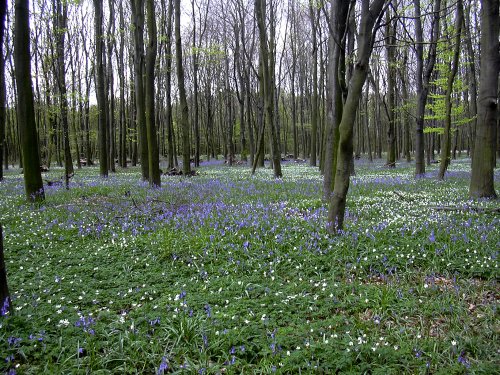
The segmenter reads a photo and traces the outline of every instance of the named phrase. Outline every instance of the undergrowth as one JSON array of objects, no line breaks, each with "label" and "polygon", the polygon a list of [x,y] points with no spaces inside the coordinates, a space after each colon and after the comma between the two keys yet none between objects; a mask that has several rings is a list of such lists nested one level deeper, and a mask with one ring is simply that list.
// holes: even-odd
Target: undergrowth
[{"label": "undergrowth", "polygon": [[[498,289],[498,250],[500,246],[500,227],[497,201],[467,201],[469,161],[454,162],[445,181],[436,182],[434,169],[423,179],[414,180],[412,166],[404,164],[392,171],[366,163],[359,163],[351,183],[345,232],[337,237],[326,233],[327,203],[321,199],[322,179],[316,169],[298,164],[284,165],[282,181],[273,179],[271,170],[260,170],[253,178],[246,167],[203,166],[195,178],[162,177],[162,189],[151,189],[141,181],[138,169],[123,170],[102,181],[96,168],[78,170],[68,192],[61,185],[46,188],[46,202],[37,208],[24,202],[23,181],[17,171],[8,172],[0,187],[0,220],[3,224],[6,264],[14,311],[0,319],[0,370],[28,374],[53,373],[266,373],[495,373],[499,362]],[[46,178],[58,178],[63,170],[54,168]]]}]

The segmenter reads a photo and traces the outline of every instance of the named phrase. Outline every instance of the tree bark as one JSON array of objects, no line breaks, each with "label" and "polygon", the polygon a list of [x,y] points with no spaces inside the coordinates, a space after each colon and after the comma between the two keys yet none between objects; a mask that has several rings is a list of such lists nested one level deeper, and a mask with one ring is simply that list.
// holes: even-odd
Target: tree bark
[{"label": "tree bark", "polygon": [[429,88],[429,83],[434,67],[436,60],[437,42],[439,37],[440,25],[439,27],[440,18],[441,0],[435,0],[433,11],[434,15],[432,23],[432,35],[424,73],[423,45],[423,32],[420,7],[420,0],[414,0],[415,12],[415,36],[417,60],[416,81],[417,104],[416,115],[416,121],[415,156],[416,162],[415,177],[421,177],[425,175],[425,158],[424,151],[425,147],[424,134],[424,121],[425,109]]},{"label": "tree bark", "polygon": [[107,109],[105,95],[105,76],[103,60],[104,56],[103,21],[103,5],[101,0],[94,0],[95,16],[95,35],[96,57],[96,67],[97,71],[96,82],[96,88],[97,104],[99,112],[98,124],[99,140],[99,153],[100,175],[104,178],[108,176],[108,163],[107,140],[107,128],[106,115]]},{"label": "tree bark", "polygon": [[318,60],[317,29],[316,12],[314,8],[313,0],[309,0],[309,12],[311,25],[312,41],[312,100],[311,107],[312,105],[311,118],[311,141],[310,166],[316,166],[317,162],[317,144],[318,122]]},{"label": "tree bark", "polygon": [[183,163],[182,169],[185,176],[191,174],[190,157],[190,136],[189,131],[190,129],[188,108],[186,94],[184,80],[184,71],[182,55],[182,45],[180,29],[180,0],[174,0],[175,4],[175,9],[174,13],[175,23],[176,53],[177,75],[179,90],[180,114],[180,119],[179,124],[181,129],[182,135]]},{"label": "tree bark", "polygon": [[174,159],[175,147],[174,149],[173,128],[172,103],[171,102],[171,87],[172,65],[172,44],[173,10],[173,0],[169,0],[168,3],[167,26],[166,56],[166,104],[167,148],[168,157],[167,168],[171,169],[175,167]]},{"label": "tree bark", "polygon": [[65,166],[65,183],[66,189],[69,189],[69,178],[74,172],[70,147],[68,116],[68,105],[66,81],[65,47],[65,36],[67,28],[67,3],[62,4],[62,0],[57,0],[55,4],[56,8],[56,13],[55,28],[54,32],[56,36],[56,54],[57,58],[56,79],[58,87],[59,97],[59,103],[63,135],[64,164]]},{"label": "tree bark", "polygon": [[446,171],[450,163],[451,143],[451,115],[452,103],[451,98],[453,89],[453,85],[458,68],[463,20],[463,5],[462,0],[457,0],[457,6],[455,28],[455,33],[453,61],[452,60],[451,70],[447,78],[447,84],[445,98],[445,121],[444,132],[442,140],[440,168],[437,176],[438,180],[443,180]]},{"label": "tree bark", "polygon": [[152,187],[161,187],[161,181],[159,163],[159,152],[157,140],[155,118],[155,90],[154,86],[155,80],[155,67],[157,51],[157,31],[154,7],[154,0],[146,0],[147,14],[148,42],[146,56],[146,68],[145,91],[147,137],[148,147],[149,175],[149,182]]},{"label": "tree bark", "polygon": [[341,57],[344,54],[343,49],[343,41],[347,26],[348,14],[350,4],[346,1],[332,0],[330,16],[329,39],[329,51],[330,56],[328,62],[328,81],[327,104],[327,139],[325,163],[325,170],[323,184],[323,191],[324,197],[328,199],[334,188],[334,184],[336,171],[340,121],[342,116],[343,104],[341,81],[341,75],[345,70],[345,59]]},{"label": "tree bark", "polygon": [[496,198],[497,194],[494,187],[494,175],[496,143],[498,98],[498,85],[500,66],[500,56],[498,46],[499,24],[499,0],[483,0],[481,4],[481,54],[477,128],[474,157],[472,161],[472,172],[469,193],[470,198]]},{"label": "tree bark", "polygon": [[360,28],[358,39],[358,54],[352,75],[349,81],[349,89],[342,114],[342,118],[339,127],[339,143],[334,190],[331,198],[328,216],[328,230],[333,233],[337,233],[343,229],[347,194],[349,187],[349,181],[351,173],[351,166],[353,150],[353,128],[362,90],[368,73],[369,65],[369,61],[373,47],[375,32],[379,23],[385,0],[373,0],[371,6],[369,0],[363,0],[362,3]]},{"label": "tree bark", "polygon": [[391,20],[390,12],[386,12],[386,42],[387,40],[386,48],[388,69],[387,78],[387,93],[388,101],[386,110],[387,110],[388,123],[387,134],[387,153],[386,166],[392,168],[396,168],[396,145],[395,122],[395,96],[396,82],[395,53],[396,51],[395,20]]},{"label": "tree bark", "polygon": [[272,146],[272,158],[274,174],[275,178],[282,178],[280,145],[275,124],[274,101],[274,75],[272,71],[274,68],[274,49],[269,47],[268,43],[274,43],[273,37],[268,41],[265,24],[266,5],[265,0],[255,0],[254,7],[259,33],[261,61],[262,67],[262,72],[260,79],[261,90],[264,100],[265,121],[270,128],[270,135]]},{"label": "tree bark", "polygon": [[[11,304],[11,300],[7,280],[7,275],[4,257],[3,236],[3,230],[1,222],[0,225],[0,317],[5,315],[10,312],[12,307]],[[0,9],[3,5],[0,1]]]},{"label": "tree bark", "polygon": [[4,43],[5,23],[7,12],[7,0],[0,0],[0,181],[4,180],[3,179],[4,158],[5,140],[6,114],[6,93],[5,70]]},{"label": "tree bark", "polygon": [[18,98],[17,115],[21,144],[22,157],[24,172],[24,176],[25,190],[28,200],[32,202],[42,202],[45,198],[43,184],[40,171],[40,163],[37,132],[36,129],[32,81],[31,77],[30,44],[29,7],[29,0],[15,0],[15,6],[14,53],[16,82]]},{"label": "tree bark", "polygon": [[134,81],[136,108],[136,121],[138,130],[141,161],[141,165],[142,181],[149,181],[149,163],[148,140],[146,120],[146,108],[144,88],[144,0],[132,0],[132,19],[134,38],[134,69],[135,77]]}]

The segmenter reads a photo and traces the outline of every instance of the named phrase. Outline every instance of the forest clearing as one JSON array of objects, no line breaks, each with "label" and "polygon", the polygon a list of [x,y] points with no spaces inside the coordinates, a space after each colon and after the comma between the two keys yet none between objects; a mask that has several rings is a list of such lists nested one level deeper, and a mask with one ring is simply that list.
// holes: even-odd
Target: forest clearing
[{"label": "forest clearing", "polygon": [[[153,189],[140,180],[140,168],[121,169],[103,181],[95,167],[82,169],[71,181],[69,191],[61,184],[46,187],[44,205],[27,204],[18,168],[6,172],[0,196],[0,221],[4,226],[5,257],[13,306],[12,314],[0,318],[0,370],[24,374],[61,373],[276,373],[496,373],[499,355],[498,298],[498,252],[500,241],[500,217],[496,200],[468,201],[469,159],[454,160],[444,181],[436,182],[437,166],[430,167],[425,178],[414,180],[412,166],[401,162],[396,169],[384,168],[382,162],[356,161],[356,176],[352,177],[344,233],[335,236],[326,231],[327,203],[321,199],[322,179],[316,168],[293,162],[283,162],[284,178],[275,180],[271,169],[259,169],[253,177],[246,166],[224,166],[221,161],[203,162],[196,177],[162,176],[162,187]],[[43,177],[55,181],[65,170],[55,167]],[[497,169],[495,177],[497,190],[500,176]]]}]

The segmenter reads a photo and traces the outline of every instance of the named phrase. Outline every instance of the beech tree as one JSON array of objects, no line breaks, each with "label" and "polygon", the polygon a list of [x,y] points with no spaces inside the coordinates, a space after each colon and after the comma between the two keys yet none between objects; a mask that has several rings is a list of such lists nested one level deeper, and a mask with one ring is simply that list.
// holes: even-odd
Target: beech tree
[{"label": "beech tree", "polygon": [[155,118],[155,90],[154,86],[155,80],[155,69],[157,50],[157,31],[154,7],[154,0],[146,0],[147,12],[148,43],[146,57],[146,69],[145,90],[146,98],[145,102],[148,149],[149,175],[149,181],[151,186],[160,187],[161,182],[159,163],[159,152],[157,140]]},{"label": "beech tree", "polygon": [[29,201],[36,202],[42,202],[45,198],[43,184],[41,176],[40,167],[39,148],[37,136],[31,74],[30,36],[29,13],[29,0],[15,0],[15,7],[14,51],[15,73],[18,99],[17,115],[21,144],[22,157],[24,173],[25,192]]},{"label": "beech tree", "polygon": [[94,0],[95,20],[95,41],[96,67],[97,71],[96,78],[96,89],[97,103],[99,112],[98,117],[99,141],[99,155],[100,173],[101,177],[108,177],[108,167],[107,136],[107,124],[106,117],[107,109],[105,93],[105,77],[103,61],[104,57],[103,20],[103,5],[101,0]]},{"label": "beech tree", "polygon": [[341,120],[339,126],[339,143],[337,156],[335,180],[333,193],[330,201],[330,205],[328,215],[328,228],[331,232],[335,233],[343,229],[346,201],[352,168],[351,164],[353,151],[353,131],[356,114],[359,104],[362,91],[368,72],[368,65],[374,42],[376,32],[380,23],[385,0],[373,0],[370,4],[370,0],[363,0],[361,6],[361,17],[357,45],[358,53],[355,60],[354,69],[349,80],[349,89],[342,113]]},{"label": "beech tree", "polygon": [[425,147],[424,138],[424,123],[425,107],[427,100],[429,89],[429,84],[436,60],[437,42],[439,37],[440,27],[439,25],[440,21],[441,0],[434,0],[432,24],[431,28],[432,32],[431,37],[427,60],[424,67],[424,49],[423,30],[421,16],[420,0],[414,0],[415,14],[415,31],[416,55],[417,59],[416,64],[416,92],[417,96],[416,119],[416,141],[415,145],[416,153],[415,157],[416,161],[415,176],[418,177],[424,176],[425,172],[425,158],[424,151]]},{"label": "beech tree", "polygon": [[[274,85],[273,74],[275,58],[274,52],[274,48],[268,46],[274,44],[274,38],[272,37],[268,40],[266,29],[266,0],[255,0],[254,5],[255,15],[259,31],[260,49],[260,66],[261,70],[260,77],[260,88],[264,102],[265,120],[270,130],[270,134],[272,149],[272,158],[274,174],[276,178],[282,178],[281,163],[281,156],[279,139],[276,131],[275,122],[274,97]],[[264,132],[261,131],[259,143],[259,151],[263,153],[264,136]],[[255,165],[252,170],[255,172]]]},{"label": "beech tree", "polygon": [[4,154],[5,134],[6,112],[6,96],[5,67],[4,46],[4,42],[5,24],[7,12],[7,0],[0,0],[0,181],[4,180],[3,179],[3,160]]},{"label": "beech tree", "polygon": [[177,77],[179,93],[180,117],[180,121],[179,121],[182,134],[182,146],[183,164],[182,168],[184,175],[188,175],[191,173],[190,160],[190,154],[191,146],[190,148],[189,119],[189,113],[184,82],[184,70],[182,56],[182,44],[180,28],[180,0],[174,0],[175,6],[174,16],[175,22],[176,57],[177,69]]},{"label": "beech tree", "polygon": [[471,198],[496,198],[497,196],[494,186],[494,175],[497,125],[498,117],[498,85],[500,66],[500,58],[498,37],[499,33],[499,0],[482,0],[481,5],[481,54],[479,91],[477,124],[474,156],[472,160],[472,173],[469,194]]},{"label": "beech tree", "polygon": [[451,117],[452,101],[451,97],[453,88],[453,85],[458,68],[461,40],[462,27],[463,23],[463,7],[462,0],[458,0],[456,7],[455,32],[453,55],[450,71],[447,77],[447,81],[445,99],[445,122],[444,131],[442,139],[441,157],[440,166],[438,174],[438,179],[442,180],[449,165],[451,154]]},{"label": "beech tree", "polygon": [[136,120],[139,137],[140,156],[142,177],[143,181],[149,181],[149,161],[148,140],[146,120],[146,108],[144,86],[144,67],[145,63],[144,48],[144,0],[131,0],[132,18],[134,41],[134,86],[135,94]]}]

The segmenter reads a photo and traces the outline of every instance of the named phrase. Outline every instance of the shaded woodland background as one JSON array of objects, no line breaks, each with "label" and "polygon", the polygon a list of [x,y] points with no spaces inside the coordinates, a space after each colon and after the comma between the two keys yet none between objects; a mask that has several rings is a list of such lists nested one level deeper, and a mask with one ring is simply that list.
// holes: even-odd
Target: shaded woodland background
[{"label": "shaded woodland background", "polygon": [[[188,175],[204,161],[222,157],[230,164],[248,162],[254,172],[267,158],[280,178],[282,159],[306,159],[324,174],[324,194],[340,197],[340,213],[332,214],[332,222],[341,217],[353,158],[386,158],[388,167],[396,167],[397,160],[415,161],[415,176],[425,175],[425,165],[440,162],[441,180],[451,159],[482,154],[480,164],[488,170],[471,179],[486,187],[479,192],[471,188],[471,196],[496,196],[493,186],[493,168],[500,153],[500,136],[498,116],[498,1],[433,0],[354,1],[234,0],[229,2],[216,0],[145,0],[115,1],[18,0],[8,4],[2,0],[2,70],[2,116],[0,137],[2,170],[19,163],[23,168],[22,136],[25,113],[32,113],[25,105],[22,86],[32,75],[33,117],[27,120],[36,132],[24,158],[37,153],[36,165],[65,167],[66,185],[75,169],[99,163],[101,176],[128,166],[141,165],[142,178],[157,187],[161,184],[160,173],[176,169]],[[481,69],[485,85],[489,82],[487,117],[481,117]],[[30,34],[22,35],[23,14]],[[21,47],[32,45],[22,56]],[[28,67],[22,72],[21,62],[28,62]],[[39,183],[29,194],[41,190]],[[477,150],[476,144],[490,146]],[[477,130],[484,124],[487,133]]]}]

